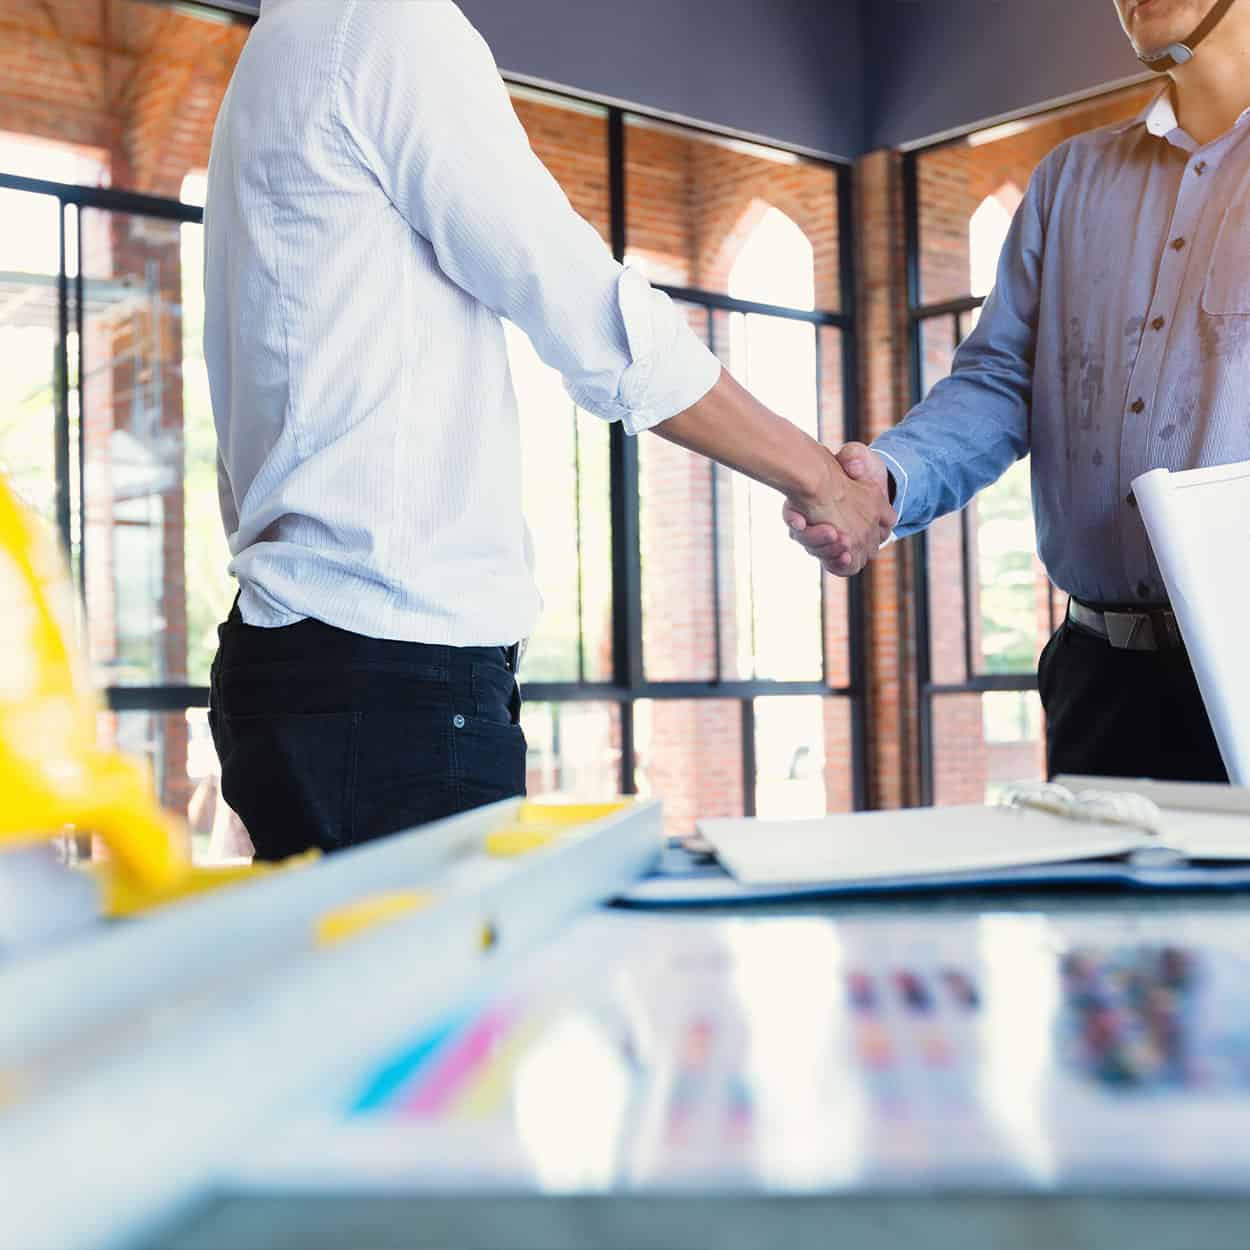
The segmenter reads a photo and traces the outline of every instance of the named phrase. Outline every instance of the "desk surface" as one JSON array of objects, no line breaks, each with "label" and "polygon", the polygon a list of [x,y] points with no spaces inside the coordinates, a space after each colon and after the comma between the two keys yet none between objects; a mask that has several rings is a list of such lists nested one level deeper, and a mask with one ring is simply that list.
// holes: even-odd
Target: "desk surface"
[{"label": "desk surface", "polygon": [[1250,909],[1244,896],[1044,893],[1025,897],[997,892],[888,902],[878,899],[659,916],[600,911],[577,921],[504,982],[384,1056],[370,1056],[294,1099],[160,1245],[189,1250],[219,1245],[425,1247],[807,1246],[1055,1249],[1081,1246],[1219,1250],[1244,1246],[1250,1213]]}]

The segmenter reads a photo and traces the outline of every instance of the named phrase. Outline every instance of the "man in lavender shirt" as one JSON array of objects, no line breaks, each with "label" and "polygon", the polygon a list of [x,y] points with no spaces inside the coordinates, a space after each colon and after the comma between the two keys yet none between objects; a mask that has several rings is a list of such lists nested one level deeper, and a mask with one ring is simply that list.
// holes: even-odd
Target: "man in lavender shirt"
[{"label": "man in lavender shirt", "polygon": [[[898,537],[907,536],[964,504],[1030,452],[1039,553],[1053,581],[1071,596],[1068,617],[1044,651],[1039,666],[1050,772],[1224,781],[1226,774],[1130,487],[1135,477],[1153,468],[1184,470],[1250,458],[1250,0],[1115,0],[1122,24],[1142,62],[1171,81],[1135,120],[1070,139],[1043,160],[1032,180],[1002,252],[996,284],[976,329],[958,352],[951,372],[907,418],[869,447],[849,443],[839,455],[849,474],[875,483],[899,511]],[[858,571],[830,526],[810,525],[792,508],[785,510],[794,537],[837,575]]]}]

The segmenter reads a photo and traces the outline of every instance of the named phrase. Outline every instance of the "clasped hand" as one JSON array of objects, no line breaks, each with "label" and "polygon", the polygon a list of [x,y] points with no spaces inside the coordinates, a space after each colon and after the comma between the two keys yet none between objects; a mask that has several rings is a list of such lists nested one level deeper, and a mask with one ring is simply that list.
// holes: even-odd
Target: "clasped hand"
[{"label": "clasped hand", "polygon": [[819,498],[807,500],[787,499],[782,516],[793,538],[834,576],[848,577],[860,573],[871,559],[875,558],[898,520],[889,500],[889,475],[881,458],[861,443],[847,443],[835,457],[831,455],[826,487]]}]

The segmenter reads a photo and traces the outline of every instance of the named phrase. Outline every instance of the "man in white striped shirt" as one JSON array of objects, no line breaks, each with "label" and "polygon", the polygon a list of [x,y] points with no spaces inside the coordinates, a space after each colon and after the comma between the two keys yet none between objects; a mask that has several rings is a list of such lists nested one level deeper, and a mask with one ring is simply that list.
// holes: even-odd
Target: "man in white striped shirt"
[{"label": "man in white striped shirt", "polygon": [[737,386],[664,295],[618,264],[532,153],[488,49],[454,4],[440,0],[265,0],[216,122],[206,204],[206,353],[220,450],[222,510],[241,591],[214,665],[211,718],[227,800],[240,814],[262,859],[349,845],[525,790],[525,750],[514,671],[517,641],[531,633],[540,607],[521,516],[517,407],[509,375],[501,316],[520,325],[581,407],[636,434],[650,430],[776,487],[812,520],[835,524],[862,566],[890,529],[894,513],[872,486],[850,481],[832,455]]}]

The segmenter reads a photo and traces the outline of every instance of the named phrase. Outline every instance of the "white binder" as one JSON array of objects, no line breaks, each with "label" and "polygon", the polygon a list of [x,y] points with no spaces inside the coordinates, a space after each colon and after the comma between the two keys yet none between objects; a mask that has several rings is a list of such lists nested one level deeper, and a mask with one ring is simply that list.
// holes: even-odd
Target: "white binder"
[{"label": "white binder", "polygon": [[1160,469],[1138,477],[1132,486],[1183,635],[1230,779],[1236,785],[1250,785],[1250,504],[1250,461],[1224,466],[1175,473]]}]

